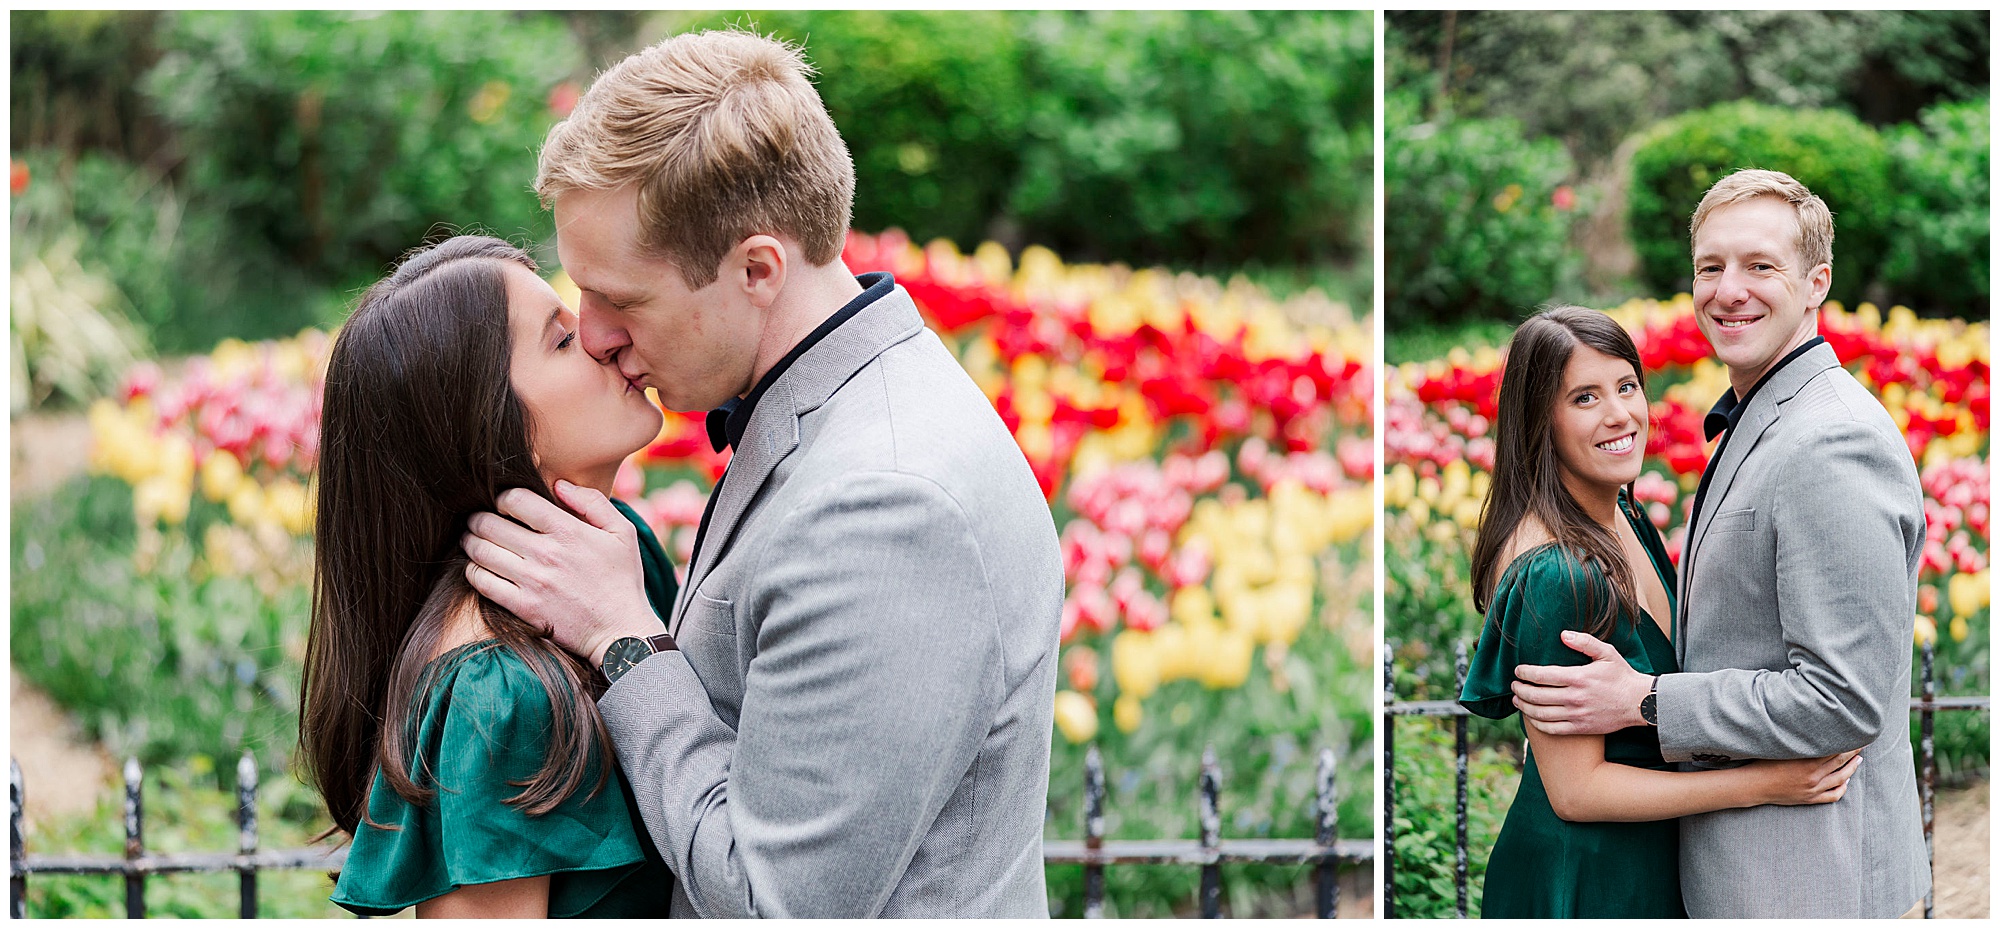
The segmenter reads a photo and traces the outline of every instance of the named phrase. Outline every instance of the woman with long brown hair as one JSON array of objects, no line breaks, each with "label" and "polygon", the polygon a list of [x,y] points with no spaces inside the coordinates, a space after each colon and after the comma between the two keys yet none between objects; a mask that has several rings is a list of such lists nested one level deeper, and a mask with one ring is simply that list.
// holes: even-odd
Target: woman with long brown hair
[{"label": "woman with long brown hair", "polygon": [[[313,597],[301,710],[301,757],[338,830],[353,840],[332,900],[361,915],[386,915],[414,905],[418,916],[665,916],[672,880],[644,832],[595,706],[600,679],[536,628],[476,594],[467,582],[460,542],[469,514],[494,510],[498,493],[521,486],[548,497],[559,480],[609,493],[619,465],[658,434],[662,413],[613,369],[596,362],[577,343],[577,317],[539,276],[528,254],[496,238],[460,236],[415,252],[366,293],[334,343],[324,384]],[[672,608],[675,579],[656,538],[622,503],[640,538],[648,597],[663,616]]]},{"label": "woman with long brown hair", "polygon": [[[1495,464],[1472,561],[1474,603],[1487,618],[1459,701],[1472,712],[1498,720],[1516,712],[1511,687],[1515,665],[1581,665],[1588,659],[1563,643],[1578,632],[1604,640],[1642,674],[1674,673],[1675,573],[1659,533],[1633,503],[1629,485],[1640,475],[1650,427],[1643,368],[1630,335],[1601,311],[1565,306],[1539,312],[1516,329],[1508,348],[1498,402]],[[1528,745],[1522,783],[1489,858],[1482,912],[1485,917],[1685,917],[1679,886],[1677,816],[1765,804],[1797,805],[1838,801],[1859,762],[1858,753],[1794,761],[1759,761],[1728,770],[1680,772],[1662,760],[1656,729],[1644,725],[1605,735],[1549,735],[1523,721]]]}]

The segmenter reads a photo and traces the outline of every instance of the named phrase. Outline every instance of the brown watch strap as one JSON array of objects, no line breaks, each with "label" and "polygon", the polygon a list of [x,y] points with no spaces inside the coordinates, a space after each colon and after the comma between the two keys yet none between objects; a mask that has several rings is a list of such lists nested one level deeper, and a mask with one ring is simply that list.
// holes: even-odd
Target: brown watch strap
[{"label": "brown watch strap", "polygon": [[677,644],[671,635],[667,633],[663,633],[656,635],[643,638],[655,653],[678,650]]}]

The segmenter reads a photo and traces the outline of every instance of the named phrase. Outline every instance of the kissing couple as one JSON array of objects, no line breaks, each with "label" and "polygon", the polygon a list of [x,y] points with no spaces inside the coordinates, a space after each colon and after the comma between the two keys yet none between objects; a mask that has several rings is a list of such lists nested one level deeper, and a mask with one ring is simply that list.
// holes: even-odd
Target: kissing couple
[{"label": "kissing couple", "polygon": [[1917,470],[1896,423],[1818,335],[1819,311],[1831,285],[1833,225],[1828,205],[1791,177],[1771,170],[1743,170],[1717,181],[1693,212],[1690,229],[1694,318],[1731,382],[1704,421],[1708,439],[1720,438],[1695,495],[1678,569],[1631,494],[1650,435],[1645,374],[1632,338],[1603,312],[1554,307],[1529,319],[1513,333],[1500,386],[1493,479],[1472,560],[1475,604],[1487,618],[1459,701],[1473,713],[1498,719],[1521,711],[1529,748],[1521,784],[1487,864],[1484,917],[1898,917],[1919,911],[1930,880],[1906,716],[1919,565],[1926,525]]},{"label": "kissing couple", "polygon": [[[993,408],[887,272],[855,276],[840,261],[855,189],[852,162],[796,47],[729,30],[672,37],[603,73],[543,144],[534,190],[554,212],[558,253],[582,300],[567,308],[523,251],[497,239],[465,235],[416,251],[364,295],[334,344],[325,377],[313,602],[301,713],[301,754],[338,830],[353,838],[332,899],[357,914],[438,916],[1047,916],[1042,842],[1064,577],[1052,515],[1024,458]],[[671,410],[707,410],[710,439],[733,458],[708,501],[684,583],[635,511],[608,496],[621,462],[656,438],[663,418],[645,389]]]}]

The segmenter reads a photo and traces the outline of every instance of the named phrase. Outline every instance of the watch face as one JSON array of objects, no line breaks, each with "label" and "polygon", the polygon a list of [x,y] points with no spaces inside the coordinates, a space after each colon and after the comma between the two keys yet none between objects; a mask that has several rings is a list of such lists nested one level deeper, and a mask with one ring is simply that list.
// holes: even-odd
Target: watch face
[{"label": "watch face", "polygon": [[606,677],[614,681],[654,652],[643,640],[633,637],[625,637],[617,640],[608,647],[603,663],[603,667]]}]

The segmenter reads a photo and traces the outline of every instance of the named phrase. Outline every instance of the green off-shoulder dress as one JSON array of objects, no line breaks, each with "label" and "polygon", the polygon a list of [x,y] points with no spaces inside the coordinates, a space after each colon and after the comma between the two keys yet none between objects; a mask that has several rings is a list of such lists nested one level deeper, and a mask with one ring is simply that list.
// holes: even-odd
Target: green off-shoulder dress
[{"label": "green off-shoulder dress", "polygon": [[[414,775],[437,791],[432,804],[410,805],[377,773],[368,798],[368,820],[398,829],[359,825],[331,901],[362,916],[386,916],[464,885],[548,875],[550,917],[667,917],[673,878],[647,837],[629,786],[614,764],[602,787],[589,797],[597,768],[588,769],[584,786],[547,814],[532,817],[505,803],[544,764],[552,705],[537,676],[513,652],[488,639],[456,648],[427,665],[412,713],[418,720]],[[638,530],[647,591],[656,613],[669,615],[677,588],[672,569],[656,538],[629,507],[613,501]]]},{"label": "green off-shoulder dress", "polygon": [[[1678,823],[1674,820],[1634,823],[1565,821],[1556,816],[1530,751],[1518,791],[1488,860],[1482,914],[1486,918],[1685,918],[1678,873]],[[1516,664],[1577,666],[1589,659],[1561,643],[1560,632],[1583,626],[1574,590],[1595,584],[1600,596],[1609,594],[1600,572],[1586,571],[1569,552],[1551,543],[1524,554],[1509,565],[1495,589],[1460,700],[1471,712],[1498,720],[1515,713],[1510,686]],[[1677,672],[1673,643],[1643,609],[1639,617],[1623,616],[1608,640],[1633,668],[1650,675]],[[1659,770],[1673,770],[1661,757],[1656,729],[1641,725],[1605,736],[1606,761]],[[1622,494],[1619,506],[1639,537],[1674,604],[1674,571],[1657,531]]]}]

